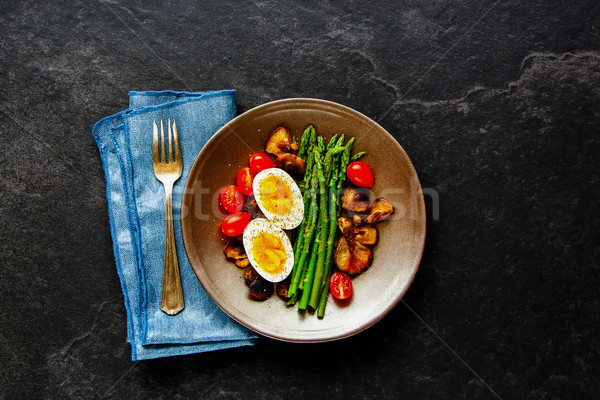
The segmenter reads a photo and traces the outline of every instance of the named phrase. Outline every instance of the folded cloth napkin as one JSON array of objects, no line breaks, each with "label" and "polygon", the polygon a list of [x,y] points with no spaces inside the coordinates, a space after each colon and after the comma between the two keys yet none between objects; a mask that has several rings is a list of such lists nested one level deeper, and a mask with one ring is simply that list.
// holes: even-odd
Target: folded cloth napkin
[{"label": "folded cloth napkin", "polygon": [[[93,133],[101,155],[105,176],[110,226],[117,269],[123,291],[127,316],[127,340],[132,346],[132,361],[216,350],[254,344],[255,334],[228,317],[208,296],[197,279],[185,254],[179,218],[180,205],[185,181],[195,157],[210,137],[222,126],[236,116],[235,92],[231,90],[206,92],[130,92],[129,109],[103,119],[94,125]],[[173,188],[174,231],[185,304],[185,309],[175,316],[169,316],[160,310],[165,232],[165,205],[163,185],[154,176],[151,153],[152,145],[152,122],[170,119],[177,122],[184,172]]]}]

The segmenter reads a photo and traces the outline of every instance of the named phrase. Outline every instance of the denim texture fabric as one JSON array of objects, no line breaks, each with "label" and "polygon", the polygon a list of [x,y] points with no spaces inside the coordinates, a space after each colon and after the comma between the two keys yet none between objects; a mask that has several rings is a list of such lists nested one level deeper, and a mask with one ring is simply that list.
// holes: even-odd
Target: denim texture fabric
[{"label": "denim texture fabric", "polygon": [[[256,335],[227,316],[208,296],[197,279],[185,254],[179,217],[181,200],[185,181],[195,157],[210,137],[222,126],[236,116],[235,92],[231,90],[207,92],[130,92],[130,109],[100,120],[93,128],[93,134],[99,149],[105,173],[109,218],[117,270],[121,282],[127,314],[128,341],[132,348],[132,361],[210,351],[253,344]],[[152,163],[152,122],[163,120],[165,127],[169,118],[177,123],[183,161],[183,174],[173,187],[173,209],[175,237],[185,304],[184,310],[175,316],[169,316],[160,310],[165,233],[165,211],[164,188],[154,175]]]}]

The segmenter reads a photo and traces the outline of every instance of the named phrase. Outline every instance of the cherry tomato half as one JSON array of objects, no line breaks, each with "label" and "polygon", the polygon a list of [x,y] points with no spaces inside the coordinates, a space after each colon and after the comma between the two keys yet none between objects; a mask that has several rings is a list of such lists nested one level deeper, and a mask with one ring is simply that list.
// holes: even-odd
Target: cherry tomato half
[{"label": "cherry tomato half", "polygon": [[348,165],[346,173],[350,181],[357,186],[367,188],[372,188],[374,181],[374,176],[371,170],[368,165],[360,161],[356,161]]},{"label": "cherry tomato half", "polygon": [[236,179],[237,186],[242,193],[246,195],[250,195],[253,194],[253,188],[252,184],[255,176],[256,176],[256,172],[247,167],[241,169],[238,173]]},{"label": "cherry tomato half", "polygon": [[234,185],[230,185],[222,189],[220,195],[220,201],[224,208],[229,212],[235,212],[240,211],[243,207],[245,200],[244,196],[240,190]]},{"label": "cherry tomato half", "polygon": [[340,300],[344,300],[348,298],[352,295],[353,289],[352,282],[350,278],[346,274],[342,272],[335,272],[332,276],[330,282],[330,290],[332,294],[335,298]]},{"label": "cherry tomato half", "polygon": [[237,212],[227,216],[221,223],[221,228],[223,233],[228,236],[233,237],[241,235],[251,219],[250,214],[245,212]]},{"label": "cherry tomato half", "polygon": [[249,164],[251,169],[258,173],[259,172],[265,169],[272,168],[274,167],[273,161],[266,154],[262,153],[255,153],[250,157]]}]

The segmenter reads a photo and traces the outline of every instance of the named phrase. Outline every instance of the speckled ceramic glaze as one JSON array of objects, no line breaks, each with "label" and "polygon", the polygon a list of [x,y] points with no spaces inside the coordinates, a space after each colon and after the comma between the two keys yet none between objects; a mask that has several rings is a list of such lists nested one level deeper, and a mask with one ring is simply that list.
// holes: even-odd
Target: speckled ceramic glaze
[{"label": "speckled ceramic glaze", "polygon": [[[422,191],[417,174],[407,154],[391,135],[371,119],[349,108],[332,102],[313,99],[287,99],[268,103],[247,111],[220,129],[198,155],[187,180],[181,210],[182,227],[186,253],[199,280],[213,300],[231,317],[258,333],[280,340],[299,342],[315,342],[339,339],[358,333],[380,320],[398,303],[410,285],[418,269],[425,241],[426,219]],[[373,264],[368,270],[353,279],[354,293],[348,304],[340,304],[330,296],[324,319],[318,319],[314,313],[298,311],[297,307],[289,307],[276,295],[263,302],[251,300],[243,278],[243,271],[225,258],[223,251],[225,240],[220,233],[220,224],[223,216],[215,206],[215,195],[219,188],[234,183],[237,170],[246,166],[251,153],[264,152],[265,142],[270,132],[278,126],[284,126],[298,138],[309,124],[313,124],[319,134],[327,138],[337,133],[356,138],[354,152],[367,151],[362,160],[371,166],[375,175],[374,196],[387,198],[395,206],[395,212],[391,219],[378,224],[380,235],[379,243],[375,246]]]}]

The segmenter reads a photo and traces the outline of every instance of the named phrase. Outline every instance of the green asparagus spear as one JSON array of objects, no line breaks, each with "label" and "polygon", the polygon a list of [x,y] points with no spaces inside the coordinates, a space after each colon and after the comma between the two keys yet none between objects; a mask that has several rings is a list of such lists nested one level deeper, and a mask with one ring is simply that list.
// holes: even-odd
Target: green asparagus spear
[{"label": "green asparagus spear", "polygon": [[[305,231],[308,221],[307,215],[309,215],[309,205],[311,197],[308,192],[308,184],[309,186],[312,174],[312,167],[314,160],[314,154],[311,150],[307,160],[304,181],[299,185],[303,194],[304,209],[305,215],[297,231],[296,239],[295,241],[293,250],[294,254],[294,263],[291,275],[291,281],[300,279],[297,276],[302,268],[300,264],[300,257],[304,247],[305,235]],[[292,295],[290,293],[289,295],[290,300],[287,305],[293,305],[295,302],[295,295],[292,301]]]},{"label": "green asparagus spear", "polygon": [[342,156],[342,164],[339,171],[338,190],[341,190],[345,183],[347,178],[346,173],[346,169],[350,162],[350,153],[352,148],[355,141],[355,137],[352,137],[345,146],[346,148]]},{"label": "green asparagus spear", "polygon": [[318,150],[319,154],[323,154],[325,151],[325,144],[324,140],[322,136],[317,136],[317,142]]},{"label": "green asparagus spear", "polygon": [[330,140],[328,144],[327,144],[325,157],[324,162],[324,175],[327,183],[328,181],[329,183],[329,175],[331,171],[331,160],[333,156],[332,149],[336,148],[337,142],[337,134],[335,134]]},{"label": "green asparagus spear", "polygon": [[[337,231],[336,226],[337,220],[341,214],[341,203],[339,199],[343,187],[346,181],[346,175],[345,171],[350,162],[350,152],[355,140],[354,138],[350,138],[340,157],[340,163],[335,183],[330,182],[330,190],[333,186],[335,188],[332,192],[332,199],[330,203],[330,236],[328,242],[328,251],[333,252],[333,247],[335,244],[335,238]],[[321,284],[321,291],[319,296],[319,300],[317,308],[317,316],[323,319],[327,300],[329,292],[329,283],[333,270],[333,258],[330,252],[329,261],[327,272]],[[333,226],[333,236],[331,229]],[[335,223],[331,223],[333,219]]]},{"label": "green asparagus spear", "polygon": [[327,222],[324,223],[326,231],[324,235],[326,237],[325,250],[325,255],[323,261],[321,270],[317,269],[315,273],[314,282],[309,304],[311,308],[316,309],[318,308],[319,301],[325,286],[329,280],[329,271],[331,268],[334,243],[337,229],[337,197],[335,192],[337,187],[339,161],[339,157],[337,153],[332,160],[330,168],[332,171],[331,178],[328,183],[329,204],[328,215]]},{"label": "green asparagus spear", "polygon": [[363,151],[357,153],[351,157],[350,162],[353,162],[358,160],[367,153]]},{"label": "green asparagus spear", "polygon": [[312,125],[308,127],[307,127],[305,131],[303,132],[299,148],[298,157],[299,157],[305,161],[309,150],[309,140],[310,138]]},{"label": "green asparagus spear", "polygon": [[326,150],[328,151],[332,148],[337,144],[337,134],[335,134],[330,140],[328,144],[327,145]]},{"label": "green asparagus spear", "polygon": [[315,128],[311,125],[310,128],[311,129],[309,139],[309,151],[314,146],[317,144],[317,136]]},{"label": "green asparagus spear", "polygon": [[[318,234],[313,247],[313,253],[311,256],[311,260],[304,279],[304,285],[302,295],[298,307],[302,310],[306,309],[310,300],[314,297],[316,305],[318,299],[318,294],[320,286],[313,291],[314,283],[317,282],[320,284],[324,272],[325,252],[325,244],[328,232],[328,223],[327,206],[328,200],[325,177],[323,171],[322,158],[320,154],[315,154],[315,161],[319,184],[319,215],[320,219],[318,229]],[[315,257],[315,251],[316,250],[316,262],[314,265],[312,261]]]},{"label": "green asparagus spear", "polygon": [[317,192],[318,182],[317,169],[313,168],[311,175],[310,190],[309,188],[308,195],[310,202],[307,219],[306,215],[307,215],[305,210],[305,218],[307,221],[304,228],[304,230],[299,233],[304,235],[302,248],[299,248],[299,255],[297,268],[296,272],[293,276],[288,290],[288,294],[291,298],[296,292],[299,284],[302,269],[304,268],[308,251],[314,234],[318,216]]}]

